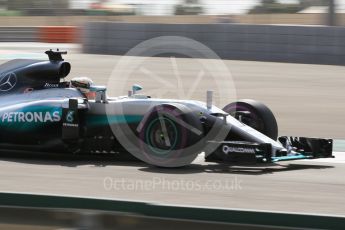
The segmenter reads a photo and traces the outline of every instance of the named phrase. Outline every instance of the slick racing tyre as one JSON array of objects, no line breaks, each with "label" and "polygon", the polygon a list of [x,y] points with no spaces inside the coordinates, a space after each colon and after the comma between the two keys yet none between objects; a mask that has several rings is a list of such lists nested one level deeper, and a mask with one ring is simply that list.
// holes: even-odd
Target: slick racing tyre
[{"label": "slick racing tyre", "polygon": [[278,126],[275,117],[270,109],[265,105],[259,102],[252,100],[248,99],[244,99],[237,102],[231,103],[224,107],[223,110],[228,113],[232,116],[238,119],[245,124],[264,134],[274,140],[277,140],[278,136]]},{"label": "slick racing tyre", "polygon": [[143,125],[140,130],[139,134],[140,140],[141,160],[153,165],[163,167],[180,167],[190,164],[197,156],[202,151],[198,143],[201,138],[201,134],[202,126],[196,115],[190,112],[188,108],[182,105],[164,104],[156,106],[151,110],[146,118],[144,118]]}]

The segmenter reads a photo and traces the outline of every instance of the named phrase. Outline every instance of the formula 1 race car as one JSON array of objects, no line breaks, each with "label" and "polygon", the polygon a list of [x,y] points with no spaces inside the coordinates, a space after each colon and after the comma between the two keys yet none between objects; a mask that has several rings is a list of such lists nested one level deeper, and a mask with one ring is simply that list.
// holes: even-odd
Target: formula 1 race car
[{"label": "formula 1 race car", "polygon": [[289,137],[278,137],[278,129],[276,120],[272,112],[264,104],[251,100],[242,100],[231,103],[220,109],[212,104],[212,92],[208,91],[206,103],[200,101],[156,99],[136,93],[142,88],[136,84],[127,96],[115,97],[107,97],[106,87],[87,85],[88,89],[95,94],[95,99],[88,99],[83,92],[63,79],[70,73],[71,65],[62,59],[63,52],[50,50],[45,53],[49,56],[49,61],[29,60],[12,60],[0,66],[0,150],[5,151],[12,151],[83,154],[121,154],[134,156],[135,158],[153,165],[164,167],[177,167],[190,164],[200,152],[205,152],[206,161],[221,162],[273,162],[287,160],[332,157],[333,140],[328,139]]}]

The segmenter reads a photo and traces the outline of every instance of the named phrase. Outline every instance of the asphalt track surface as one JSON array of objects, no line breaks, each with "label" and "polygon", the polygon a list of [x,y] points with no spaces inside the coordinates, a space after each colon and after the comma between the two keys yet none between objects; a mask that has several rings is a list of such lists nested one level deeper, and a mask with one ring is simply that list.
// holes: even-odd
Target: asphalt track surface
[{"label": "asphalt track surface", "polygon": [[[293,161],[270,165],[232,166],[204,162],[201,156],[192,165],[179,169],[163,169],[152,167],[142,163],[118,162],[114,159],[99,157],[92,159],[81,157],[52,157],[31,155],[24,157],[5,153],[0,162],[0,191],[7,191],[102,197],[120,199],[140,200],[161,203],[251,209],[345,215],[345,160],[344,153],[337,153],[335,159],[327,159],[307,161]],[[236,87],[238,98],[253,98],[267,104],[277,116],[281,135],[315,136],[345,139],[345,112],[344,105],[345,67],[239,61],[224,61],[231,71]],[[78,55],[78,48],[70,45],[72,52],[66,59],[72,62],[71,76],[90,76],[99,84],[106,84],[120,57],[101,55]],[[8,57],[18,57],[37,52],[36,44],[19,47],[9,44],[2,44],[0,48],[0,64]],[[146,67],[168,81],[174,78],[174,69],[169,69],[166,65],[171,64],[171,58],[151,58]],[[178,66],[188,88],[195,77],[199,66],[194,66],[194,61],[187,59],[177,59]],[[126,84],[139,83],[150,91],[157,89],[164,92],[164,88],[155,80],[137,72]],[[206,88],[212,84],[205,78],[190,98],[204,100]],[[225,79],[227,73],[218,73]],[[45,49],[40,46],[40,52]]]}]

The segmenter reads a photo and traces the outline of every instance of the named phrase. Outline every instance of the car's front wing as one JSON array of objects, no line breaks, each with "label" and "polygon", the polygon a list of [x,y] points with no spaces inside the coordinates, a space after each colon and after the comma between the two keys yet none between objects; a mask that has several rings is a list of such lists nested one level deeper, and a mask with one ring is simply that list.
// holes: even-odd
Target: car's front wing
[{"label": "car's front wing", "polygon": [[287,149],[287,152],[281,151],[272,154],[272,147],[270,143],[265,143],[261,144],[252,142],[234,141],[224,141],[220,142],[212,141],[208,142],[211,148],[217,149],[211,153],[213,154],[206,156],[206,161],[221,162],[251,162],[270,163],[274,162],[304,159],[325,158],[329,158],[333,157],[333,140],[331,139],[312,138],[300,137],[284,137],[280,137],[279,140],[283,147]]}]

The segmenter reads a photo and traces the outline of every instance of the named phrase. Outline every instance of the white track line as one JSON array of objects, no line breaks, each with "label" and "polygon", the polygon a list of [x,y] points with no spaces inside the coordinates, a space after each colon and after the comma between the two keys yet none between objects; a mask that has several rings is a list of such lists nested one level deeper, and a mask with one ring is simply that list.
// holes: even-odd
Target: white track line
[{"label": "white track line", "polygon": [[345,162],[345,152],[335,152],[334,151],[333,156],[335,156],[335,158],[324,158],[308,160],[302,160],[305,161],[319,162],[326,163],[340,163],[344,164]]},{"label": "white track line", "polygon": [[0,49],[7,49],[5,50],[12,49],[30,49],[35,48],[33,49],[39,48],[43,48],[48,49],[52,48],[52,49],[57,47],[62,49],[63,48],[68,49],[66,48],[73,49],[78,49],[82,46],[80,44],[68,43],[50,43],[30,42],[18,42],[20,43],[14,42],[1,42],[0,45]]}]

